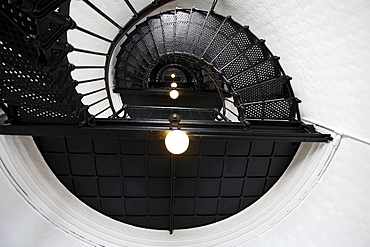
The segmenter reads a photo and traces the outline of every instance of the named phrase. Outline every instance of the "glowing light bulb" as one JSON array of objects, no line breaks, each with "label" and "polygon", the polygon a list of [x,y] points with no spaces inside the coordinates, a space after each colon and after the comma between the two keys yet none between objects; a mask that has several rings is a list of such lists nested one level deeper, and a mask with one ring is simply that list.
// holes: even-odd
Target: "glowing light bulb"
[{"label": "glowing light bulb", "polygon": [[172,153],[173,154],[181,154],[185,152],[188,148],[189,144],[189,139],[188,135],[184,132],[180,130],[174,130],[167,134],[166,138],[165,139],[165,145],[168,151]]},{"label": "glowing light bulb", "polygon": [[170,97],[173,99],[177,99],[179,95],[179,92],[176,90],[171,90],[170,93]]},{"label": "glowing light bulb", "polygon": [[171,84],[171,88],[177,88],[177,86],[178,86],[176,82],[172,82]]},{"label": "glowing light bulb", "polygon": [[171,78],[175,78],[176,76],[176,74],[172,73],[171,76]]}]

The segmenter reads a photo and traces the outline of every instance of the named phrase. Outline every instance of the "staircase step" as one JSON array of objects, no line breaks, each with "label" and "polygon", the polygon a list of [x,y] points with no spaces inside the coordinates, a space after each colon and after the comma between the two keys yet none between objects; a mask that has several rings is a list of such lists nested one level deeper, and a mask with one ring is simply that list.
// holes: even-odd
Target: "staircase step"
[{"label": "staircase step", "polygon": [[221,68],[220,69],[226,78],[229,78],[259,63],[263,60],[271,56],[268,51],[263,42],[263,41],[259,40],[258,42],[253,44],[249,46],[243,51],[239,54],[227,64]]},{"label": "staircase step", "polygon": [[280,76],[280,77],[270,80],[265,81],[257,84],[251,85],[245,88],[240,89],[235,91],[238,95],[241,103],[247,103],[259,101],[275,99],[282,98],[289,98],[294,95],[290,95],[289,84],[290,77],[286,76]]},{"label": "staircase step", "polygon": [[138,33],[141,35],[142,39],[146,46],[150,54],[153,61],[159,58],[158,52],[156,47],[155,42],[153,38],[149,24],[147,22],[143,22],[137,26]]},{"label": "staircase step", "polygon": [[198,36],[202,29],[203,24],[206,17],[206,12],[204,11],[194,10],[191,15],[188,29],[187,33],[187,37],[185,41],[185,43],[183,47],[183,52],[190,54],[192,54],[194,46],[194,44],[197,40]]},{"label": "staircase step", "polygon": [[217,68],[221,68],[228,63],[242,52],[249,46],[257,41],[258,39],[248,28],[244,28],[246,29],[241,30],[233,40],[227,46],[222,52],[221,54],[217,56],[215,60],[213,61],[213,65]]},{"label": "staircase step", "polygon": [[130,38],[132,41],[132,42],[136,43],[137,50],[138,54],[136,54],[137,59],[140,59],[141,63],[146,67],[147,67],[152,63],[153,59],[151,56],[151,54],[148,49],[145,43],[142,38],[142,37],[136,29],[135,31],[131,33]]},{"label": "staircase step", "polygon": [[130,88],[142,88],[143,86],[143,81],[142,77],[135,75],[121,69],[120,69],[118,73],[116,73],[115,89]]},{"label": "staircase step", "polygon": [[243,88],[249,85],[255,84],[260,82],[272,79],[280,76],[282,73],[279,66],[277,57],[269,57],[261,62],[247,69],[232,77],[227,78],[232,85],[233,89],[236,90]]},{"label": "staircase step", "polygon": [[153,36],[153,40],[155,41],[155,45],[156,45],[159,57],[165,55],[166,55],[166,50],[164,42],[163,33],[160,16],[156,16],[148,18],[148,22]]},{"label": "staircase step", "polygon": [[209,13],[202,29],[201,32],[198,37],[199,37],[195,44],[193,54],[198,57],[200,57],[203,53],[208,47],[208,46],[214,37],[217,33],[225,18],[224,16],[219,15],[212,12],[213,13]]},{"label": "staircase step", "polygon": [[287,120],[295,120],[295,116],[297,109],[297,100],[294,98],[289,98],[285,99],[280,99],[268,101],[264,101],[256,103],[243,104],[245,111],[245,115],[246,119],[259,119],[264,120],[264,119]]},{"label": "staircase step", "polygon": [[174,45],[175,52],[182,53],[184,48],[184,46],[186,39],[192,10],[176,10],[176,21],[175,40],[175,47]]},{"label": "staircase step", "polygon": [[163,37],[165,48],[167,54],[175,52],[174,51],[175,38],[176,30],[176,16],[174,12],[172,11],[173,12],[169,12],[161,14],[160,18],[163,32]]},{"label": "staircase step", "polygon": [[128,35],[128,42],[125,42],[121,47],[122,54],[125,59],[130,59],[126,61],[128,62],[132,62],[132,60],[137,60],[135,61],[139,63],[139,65],[146,69],[150,63],[150,60],[142,54],[142,50],[140,49],[146,50],[145,43],[144,45],[140,36],[137,32],[135,29],[135,31]]},{"label": "staircase step", "polygon": [[206,50],[204,56],[203,54],[203,59],[208,62],[211,63],[214,58],[228,46],[228,44],[242,28],[238,23],[236,23],[229,18],[228,18],[222,26],[217,34],[209,45],[208,49]]}]

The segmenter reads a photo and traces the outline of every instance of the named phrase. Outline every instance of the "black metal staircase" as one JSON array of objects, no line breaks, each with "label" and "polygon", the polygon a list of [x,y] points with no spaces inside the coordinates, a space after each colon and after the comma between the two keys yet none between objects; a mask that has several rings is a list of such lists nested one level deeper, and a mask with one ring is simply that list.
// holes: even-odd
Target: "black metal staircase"
[{"label": "black metal staircase", "polygon": [[7,112],[10,122],[35,123],[48,123],[79,124],[88,116],[87,109],[81,102],[82,96],[77,93],[75,89],[77,82],[72,79],[70,72],[73,68],[65,56],[72,50],[72,46],[67,43],[66,31],[76,25],[69,16],[69,1],[61,1],[43,2],[36,6],[26,1],[2,1],[0,8],[1,13],[0,17],[1,21],[0,34],[1,56],[0,91],[2,108]]},{"label": "black metal staircase", "polygon": [[[278,61],[262,40],[256,37],[248,28],[237,23],[229,16],[221,16],[214,11],[217,1],[213,2],[209,12],[197,9],[175,9],[151,16],[148,14],[173,0],[156,0],[138,12],[128,0],[124,1],[134,16],[124,25],[118,23],[88,0],[80,2],[93,10],[117,30],[116,38],[111,39],[82,27],[69,16],[70,0],[8,0],[0,2],[0,105],[9,120],[0,125],[0,133],[12,135],[32,135],[45,159],[60,181],[77,197],[100,212],[122,222],[146,228],[170,230],[201,226],[221,220],[242,210],[260,198],[281,176],[293,158],[301,142],[323,142],[332,140],[330,136],[316,132],[314,127],[305,125],[300,118],[298,103],[290,84],[291,78],[285,74]],[[190,137],[190,147],[184,154],[175,156],[169,153],[164,146],[164,134],[173,128],[182,128]],[[111,45],[105,53],[76,47],[67,42],[67,32],[71,28]],[[66,56],[70,51],[106,57],[105,64],[71,64]],[[104,70],[104,76],[75,80],[70,74],[74,70]],[[171,81],[177,81],[180,98],[174,101],[168,97]],[[181,115],[182,121],[174,127],[167,119],[173,113]],[[118,108],[112,101],[112,93],[120,93],[123,106]],[[88,104],[82,104],[84,98],[98,94],[103,96]],[[89,85],[89,92],[78,93],[76,85]],[[168,74],[175,70],[179,78],[171,79]],[[232,122],[226,114],[231,114],[239,120]],[[112,67],[113,55],[118,53],[116,62]],[[103,82],[104,86],[94,87],[95,82]],[[102,119],[102,113],[110,116]],[[115,74],[113,81],[108,75]]]},{"label": "black metal staircase", "polygon": [[[138,26],[128,37],[121,47],[116,68],[116,91],[124,89],[137,88],[144,89],[150,87],[148,83],[153,75],[153,67],[166,57],[171,56],[173,59],[166,64],[176,66],[176,60],[184,56],[188,56],[202,62],[213,69],[213,73],[219,75],[218,79],[226,85],[229,96],[234,96],[232,101],[238,110],[240,120],[250,119],[299,120],[298,104],[299,100],[295,98],[290,83],[290,78],[286,76],[278,61],[278,57],[274,56],[267,48],[264,41],[257,38],[247,27],[243,27],[231,18],[222,16],[212,11],[207,12],[194,9],[177,9],[152,16]],[[217,87],[224,88],[221,82]]]}]

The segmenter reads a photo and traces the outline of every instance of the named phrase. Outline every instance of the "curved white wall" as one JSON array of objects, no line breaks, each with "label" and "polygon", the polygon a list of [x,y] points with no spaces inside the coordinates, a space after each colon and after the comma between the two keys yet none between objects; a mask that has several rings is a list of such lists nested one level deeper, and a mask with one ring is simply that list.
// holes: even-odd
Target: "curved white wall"
[{"label": "curved white wall", "polygon": [[[367,130],[369,102],[367,99],[370,92],[370,86],[365,83],[370,76],[369,64],[370,56],[368,46],[370,35],[370,4],[365,0],[356,0],[349,2],[330,0],[295,1],[285,0],[274,2],[263,0],[244,1],[240,0],[219,0],[216,10],[225,15],[232,15],[235,20],[250,27],[257,36],[267,40],[267,45],[273,53],[281,57],[280,61],[287,74],[293,77],[292,85],[298,98],[302,99],[301,112],[304,118],[344,134],[335,153],[326,170],[314,175],[318,182],[314,188],[308,186],[299,203],[282,216],[279,221],[259,232],[252,238],[247,234],[235,234],[235,238],[228,238],[228,242],[215,238],[209,245],[236,246],[368,246],[370,242],[370,201],[367,189],[370,185],[369,146],[370,135]],[[7,170],[2,169],[0,173],[0,191],[4,199],[0,203],[0,246],[81,246],[99,243],[99,241],[91,242],[47,220],[40,209],[34,207],[32,202],[26,201],[20,185],[10,183],[11,179]],[[172,236],[159,234],[156,238],[158,245],[169,238],[175,240],[182,236],[180,243],[195,243],[200,237],[189,233],[176,233]],[[232,218],[226,222],[231,230],[239,218]],[[195,1],[177,1],[178,5],[186,4],[198,6]],[[203,9],[208,7],[210,1],[201,1]],[[117,18],[123,18],[127,12],[121,11]],[[136,244],[126,239],[126,245],[133,246]],[[21,154],[13,153],[9,156],[15,159]],[[207,233],[201,231],[204,235],[199,239],[207,239]],[[2,152],[2,161],[9,155]],[[112,0],[115,6],[122,1]],[[105,29],[106,34],[110,36],[110,31]],[[82,0],[75,3],[83,4]]]}]

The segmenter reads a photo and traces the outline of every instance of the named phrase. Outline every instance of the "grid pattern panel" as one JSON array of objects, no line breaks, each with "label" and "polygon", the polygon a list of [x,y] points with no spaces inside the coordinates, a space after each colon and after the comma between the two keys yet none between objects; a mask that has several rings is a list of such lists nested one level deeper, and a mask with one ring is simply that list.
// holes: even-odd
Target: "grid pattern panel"
[{"label": "grid pattern panel", "polygon": [[259,43],[249,46],[249,47],[237,56],[229,63],[223,68],[222,67],[222,71],[226,78],[229,78],[235,75],[248,68],[253,66],[258,63],[270,56],[266,51],[264,46],[260,43]]},{"label": "grid pattern panel", "polygon": [[39,120],[42,119],[47,119],[47,122],[53,124],[76,124],[80,122],[81,120],[79,116],[73,113],[72,112],[69,108],[65,108],[61,110],[56,111],[51,109],[46,108],[42,108],[23,106],[18,107],[18,111],[19,109],[18,116],[20,120],[29,123],[41,123],[45,121],[46,120]]},{"label": "grid pattern panel", "polygon": [[121,61],[125,61],[131,67],[128,71],[132,72],[133,73],[137,72],[138,73],[142,73],[147,67],[147,65],[144,58],[140,52],[140,51],[135,41],[131,39],[132,35],[127,38],[131,41],[125,44],[122,50],[123,51],[122,55],[119,54],[120,58],[121,56]]},{"label": "grid pattern panel", "polygon": [[281,98],[289,97],[289,96],[286,83],[287,79],[286,77],[279,77],[279,78],[263,82],[258,84],[252,85],[251,86],[244,89],[241,89],[237,92],[240,97],[241,102],[243,103],[247,103],[257,101],[274,99]]},{"label": "grid pattern panel", "polygon": [[277,66],[277,62],[275,58],[270,58],[266,60],[265,60],[258,64],[250,68],[231,78],[230,81],[232,85],[235,90],[264,81],[277,77],[281,75],[281,73]]},{"label": "grid pattern panel", "polygon": [[173,206],[173,217],[174,229],[189,228],[209,224],[226,218],[246,208],[268,191],[284,172],[298,149],[299,143],[286,142],[221,140],[206,138],[192,140],[189,149],[183,155],[174,157],[174,201],[171,205],[171,157],[165,149],[163,140],[143,139],[68,138],[58,137],[36,137],[36,142],[43,156],[53,172],[64,185],[83,202],[98,211],[116,220],[141,227],[157,229],[169,229],[170,219],[170,207]]},{"label": "grid pattern panel", "polygon": [[142,64],[146,67],[150,65],[153,60],[149,51],[145,43],[142,38],[138,32],[138,30],[136,30],[131,34],[130,39],[131,37],[132,41],[136,43],[137,50],[138,52],[137,56],[136,56],[138,60],[140,60]]},{"label": "grid pattern panel", "polygon": [[[2,19],[7,19],[6,17],[10,18],[11,19],[16,23],[18,24],[16,29],[11,31],[18,32],[18,28],[21,29],[21,32],[27,34],[36,34],[37,32],[37,26],[35,21],[30,14],[23,11],[16,5],[11,3],[13,2],[11,1],[2,1],[0,7],[3,11],[2,12]],[[3,21],[1,27],[2,28],[11,28],[11,26],[6,25]],[[19,41],[20,41],[20,37],[23,37],[17,35],[16,39],[12,40]],[[30,49],[26,46],[24,46],[25,50],[26,50]],[[10,33],[12,32],[8,32],[6,33]]]},{"label": "grid pattern panel", "polygon": [[280,99],[280,100],[260,102],[258,103],[253,103],[244,105],[245,109],[246,118],[251,119],[273,119],[290,120],[294,120],[295,116],[295,112],[296,100],[294,99]]},{"label": "grid pattern panel", "polygon": [[224,49],[220,55],[215,59],[213,63],[215,67],[220,68],[227,64],[228,63],[237,56],[249,46],[254,43],[255,43],[257,39],[249,30],[249,29],[245,28],[240,32],[237,35],[227,47],[227,49]]},{"label": "grid pattern panel", "polygon": [[190,21],[191,14],[190,16],[190,10],[186,11],[187,10],[178,10],[180,11],[176,11],[176,19],[175,42],[175,46],[174,48],[176,52],[181,52],[183,51],[183,47],[186,39]]},{"label": "grid pattern panel", "polygon": [[151,32],[150,25],[149,27],[148,23],[142,23],[137,26],[138,33],[141,35],[142,39],[145,44],[147,48],[149,53],[151,54],[151,58],[154,60],[158,59],[159,56],[157,50],[156,46],[155,41]]},{"label": "grid pattern panel", "polygon": [[118,88],[123,86],[127,88],[142,88],[142,82],[146,68],[143,63],[144,59],[139,50],[135,42],[128,38],[129,41],[122,44],[120,53],[118,54],[117,58],[116,68],[115,66],[117,72],[116,77],[116,84]]},{"label": "grid pattern panel", "polygon": [[202,12],[198,11],[193,11],[190,18],[189,28],[187,32],[187,35],[185,43],[183,47],[183,52],[185,52],[189,54],[191,54],[200,32],[201,32],[204,21],[206,17],[206,14]]},{"label": "grid pattern panel", "polygon": [[238,31],[241,27],[240,25],[228,19],[221,27],[220,31],[217,34],[217,35],[209,46],[209,47],[203,57],[207,62],[211,62],[229,43],[237,33]]},{"label": "grid pattern panel", "polygon": [[169,13],[167,14],[162,14],[161,17],[161,22],[163,31],[164,45],[165,43],[166,52],[169,53],[174,52],[174,46],[176,30],[176,15],[172,14],[174,13]]},{"label": "grid pattern panel", "polygon": [[155,41],[155,42],[159,56],[162,56],[166,54],[165,46],[164,42],[162,26],[160,17],[153,17],[147,20],[150,27],[153,38]]},{"label": "grid pattern panel", "polygon": [[195,56],[200,57],[205,50],[216,34],[225,17],[223,17],[219,15],[214,14],[210,14],[207,18],[202,31],[199,36],[199,38],[195,45],[194,54]]},{"label": "grid pattern panel", "polygon": [[[2,13],[0,16],[0,49],[0,101],[7,104],[12,107],[17,107],[15,118],[17,118],[16,121],[31,123],[55,123],[74,124],[79,122],[79,116],[72,112],[78,112],[81,104],[80,98],[74,89],[75,85],[72,81],[68,70],[51,73],[50,71],[44,71],[40,69],[40,55],[38,49],[26,42],[25,35],[36,35],[38,31],[35,20],[28,14],[9,2],[1,3]],[[60,78],[57,82],[53,77]],[[63,36],[59,38],[63,40]]]}]

